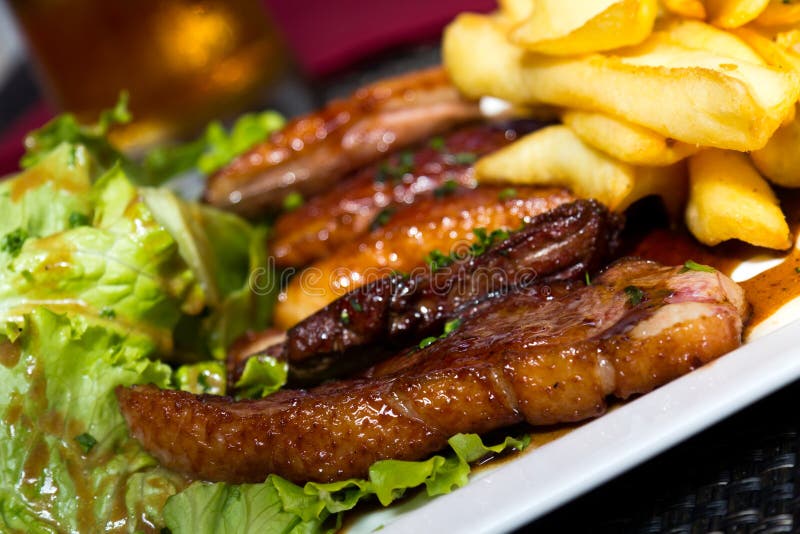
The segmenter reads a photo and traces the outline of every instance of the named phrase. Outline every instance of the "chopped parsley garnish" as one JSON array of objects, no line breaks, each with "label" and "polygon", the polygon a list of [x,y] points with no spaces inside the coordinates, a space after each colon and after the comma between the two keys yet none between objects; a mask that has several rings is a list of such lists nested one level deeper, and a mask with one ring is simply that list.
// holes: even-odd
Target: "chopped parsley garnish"
[{"label": "chopped parsley garnish", "polygon": [[585,271],[585,282],[586,286],[588,286],[592,285],[592,282],[588,271]]},{"label": "chopped parsley garnish", "polygon": [[683,268],[679,271],[682,273],[689,271],[693,271],[710,272],[712,273],[716,271],[713,267],[701,264],[698,263],[692,260],[687,260],[684,264]]},{"label": "chopped parsley garnish", "polygon": [[298,192],[291,192],[284,198],[283,203],[283,207],[285,211],[293,211],[301,207],[304,203],[304,199],[302,195]]},{"label": "chopped parsley garnish", "polygon": [[414,155],[411,151],[404,151],[400,153],[399,158],[400,162],[399,166],[400,166],[407,170],[404,172],[409,172],[410,168],[414,165],[415,160]]},{"label": "chopped parsley garnish", "polygon": [[475,163],[478,159],[476,153],[466,152],[459,153],[453,154],[453,159],[456,164],[465,165],[469,165]]},{"label": "chopped parsley garnish", "polygon": [[425,258],[426,263],[430,266],[431,270],[436,270],[448,266],[457,261],[463,260],[471,256],[476,257],[482,255],[495,244],[508,239],[510,235],[508,231],[501,229],[495,230],[489,233],[485,228],[476,228],[472,230],[476,238],[476,242],[471,244],[466,254],[458,254],[456,251],[447,256],[437,249],[430,252]]},{"label": "chopped parsley garnish", "polygon": [[456,318],[447,322],[444,327],[444,336],[448,335],[459,328],[464,320],[460,318]]},{"label": "chopped parsley garnish", "polygon": [[370,224],[369,229],[373,231],[377,229],[386,225],[389,221],[395,212],[395,208],[387,207],[380,211],[373,220]]},{"label": "chopped parsley garnish", "polygon": [[342,324],[347,325],[350,323],[350,317],[348,311],[344,308],[341,312],[340,316],[340,320]]},{"label": "chopped parsley garnish", "polygon": [[463,321],[460,317],[447,322],[444,327],[443,333],[439,337],[431,336],[427,337],[420,341],[419,346],[418,344],[419,349],[423,349],[429,346],[438,340],[445,338],[460,327]]},{"label": "chopped parsley garnish", "polygon": [[644,296],[644,292],[639,288],[635,286],[631,285],[624,288],[624,292],[625,292],[631,305],[635,306],[642,302]]},{"label": "chopped parsley garnish", "polygon": [[89,216],[83,213],[77,212],[72,212],[69,216],[68,222],[70,228],[75,228],[83,226],[89,226],[90,222]]},{"label": "chopped parsley garnish", "polygon": [[448,266],[453,263],[456,259],[453,254],[447,256],[437,249],[435,249],[426,255],[425,259],[426,263],[430,266],[431,270],[436,270]]},{"label": "chopped parsley garnish", "polygon": [[108,307],[105,307],[100,310],[99,315],[103,318],[112,319],[116,318],[116,313],[113,309]]},{"label": "chopped parsley garnish", "polygon": [[22,228],[17,228],[17,229],[5,235],[0,242],[0,250],[7,252],[14,257],[18,255],[24,243],[28,239],[28,234],[26,230]]},{"label": "chopped parsley garnish", "polygon": [[430,139],[429,143],[429,147],[437,151],[443,151],[445,147],[445,141],[441,136],[437,136]]},{"label": "chopped parsley garnish", "polygon": [[442,185],[435,189],[434,190],[434,195],[436,198],[440,198],[451,195],[458,189],[459,185],[455,180],[450,179],[445,181]]},{"label": "chopped parsley garnish", "polygon": [[498,200],[503,201],[515,198],[517,195],[516,189],[512,188],[506,188],[501,191],[498,195]]},{"label": "chopped parsley garnish", "polygon": [[795,271],[796,273],[800,273],[800,267],[795,267]]},{"label": "chopped parsley garnish", "polygon": [[354,298],[349,298],[349,303],[352,308],[355,312],[359,312],[359,313],[363,311],[363,307],[360,302]]},{"label": "chopped parsley garnish", "polygon": [[382,183],[388,181],[390,177],[394,180],[398,180],[404,176],[404,175],[412,172],[414,163],[414,154],[409,151],[403,151],[398,157],[398,163],[393,165],[387,162],[382,163],[377,170],[375,177],[375,181]]},{"label": "chopped parsley garnish", "polygon": [[418,346],[420,349],[424,349],[432,344],[437,341],[438,337],[429,336],[420,341]]},{"label": "chopped parsley garnish", "polygon": [[492,246],[496,243],[508,239],[510,235],[508,231],[501,229],[497,229],[488,234],[485,228],[475,228],[473,231],[477,241],[470,246],[469,250],[469,254],[473,256],[478,256],[484,253]]},{"label": "chopped parsley garnish", "polygon": [[92,449],[97,443],[97,440],[90,433],[84,433],[79,435],[74,438],[79,445],[85,453],[89,453]]}]

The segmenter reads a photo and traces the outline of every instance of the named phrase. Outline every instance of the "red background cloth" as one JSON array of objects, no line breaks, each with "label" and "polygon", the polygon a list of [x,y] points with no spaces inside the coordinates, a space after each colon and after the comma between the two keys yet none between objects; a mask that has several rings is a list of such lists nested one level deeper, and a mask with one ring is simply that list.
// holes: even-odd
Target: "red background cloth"
[{"label": "red background cloth", "polygon": [[[302,69],[313,78],[327,75],[368,56],[396,46],[436,38],[445,24],[461,11],[488,11],[495,8],[497,2],[493,0],[263,0],[284,35]],[[44,124],[54,113],[51,107],[43,103],[29,110],[13,124],[0,134],[0,176],[16,170],[18,160],[24,152],[22,142],[25,133]]]}]

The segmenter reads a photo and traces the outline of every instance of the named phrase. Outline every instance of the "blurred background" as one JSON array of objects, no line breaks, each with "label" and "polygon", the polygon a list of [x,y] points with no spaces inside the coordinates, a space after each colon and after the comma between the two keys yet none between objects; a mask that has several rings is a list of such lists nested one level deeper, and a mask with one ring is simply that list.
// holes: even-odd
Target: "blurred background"
[{"label": "blurred background", "polygon": [[274,108],[290,116],[305,112],[374,79],[439,62],[438,43],[442,28],[460,10],[489,11],[497,4],[492,0],[327,1],[323,0],[140,0],[136,2],[92,0],[0,0],[0,175],[14,171],[22,150],[21,138],[60,111],[71,111],[84,121],[93,122],[100,110],[113,106],[121,90],[128,90],[135,122],[114,132],[114,142],[130,151],[194,135],[212,118],[230,119],[243,111]]}]

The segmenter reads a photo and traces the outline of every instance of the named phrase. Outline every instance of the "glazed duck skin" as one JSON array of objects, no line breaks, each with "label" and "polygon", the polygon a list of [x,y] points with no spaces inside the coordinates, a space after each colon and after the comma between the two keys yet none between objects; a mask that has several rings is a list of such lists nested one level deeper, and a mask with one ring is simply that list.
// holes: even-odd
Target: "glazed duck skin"
[{"label": "glazed duck skin", "polygon": [[334,254],[314,263],[291,280],[275,308],[275,326],[281,329],[288,329],[349,291],[398,271],[407,274],[416,269],[424,270],[426,255],[435,249],[447,255],[456,248],[463,249],[475,240],[475,228],[511,230],[519,228],[525,220],[550,210],[564,203],[573,201],[574,197],[566,189],[515,187],[513,196],[506,195],[506,188],[494,186],[481,186],[475,189],[454,187],[445,194],[420,198],[412,205],[399,209],[380,227],[373,230],[361,238],[343,245]]},{"label": "glazed duck skin", "polygon": [[[446,321],[468,317],[488,305],[491,298],[501,298],[513,288],[558,280],[583,279],[585,273],[595,273],[616,250],[622,218],[595,201],[578,200],[535,217],[520,230],[513,233],[478,256],[469,256],[451,265],[432,271],[428,269],[412,277],[389,276],[346,294],[289,330],[285,341],[279,349],[270,352],[288,359],[293,383],[308,383],[335,376],[343,376],[354,369],[379,360],[381,351],[416,344],[423,338],[440,334]],[[246,361],[235,357],[231,363],[231,383],[236,383]]]},{"label": "glazed duck skin", "polygon": [[464,186],[474,186],[473,160],[504,146],[536,126],[532,123],[517,121],[509,124],[486,124],[467,126],[445,136],[426,140],[422,145],[390,156],[381,162],[363,169],[339,183],[333,190],[313,198],[294,211],[283,214],[277,219],[269,249],[279,267],[302,266],[334,253],[341,245],[367,232],[375,225],[398,208],[412,203],[418,195],[430,194],[449,180]]},{"label": "glazed duck skin", "polygon": [[380,81],[357,91],[350,98],[333,102],[319,111],[293,120],[268,140],[251,149],[209,178],[204,195],[206,201],[218,207],[231,210],[245,216],[254,216],[279,209],[288,194],[295,191],[307,197],[328,190],[344,175],[376,160],[386,153],[412,144],[428,136],[480,117],[479,104],[464,99],[451,84],[442,68],[433,68]]},{"label": "glazed duck skin", "polygon": [[363,378],[334,382],[308,390],[286,390],[261,400],[236,402],[226,397],[200,396],[148,386],[121,387],[115,392],[132,435],[165,466],[198,478],[233,482],[259,482],[273,472],[294,482],[329,481],[365,476],[371,463],[386,458],[417,460],[441,449],[449,437],[459,432],[486,432],[525,420],[534,426],[577,421],[603,414],[608,395],[624,398],[653,389],[739,346],[746,307],[741,288],[719,272],[688,271],[637,260],[620,260],[588,286],[546,300],[517,292],[466,320],[457,331],[427,347],[392,358],[372,368]]}]

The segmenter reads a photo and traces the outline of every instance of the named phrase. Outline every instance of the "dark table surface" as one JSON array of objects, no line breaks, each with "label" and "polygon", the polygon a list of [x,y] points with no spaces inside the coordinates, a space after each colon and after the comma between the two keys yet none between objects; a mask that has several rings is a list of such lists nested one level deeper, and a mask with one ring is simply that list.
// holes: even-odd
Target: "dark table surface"
[{"label": "dark table surface", "polygon": [[[596,533],[699,533],[712,532],[769,534],[800,531],[800,407],[800,380],[663,454],[520,529],[519,532]],[[370,59],[349,70],[325,78],[308,87],[304,107],[316,105],[334,96],[341,96],[370,80],[438,62],[439,54],[435,45],[419,45]],[[0,131],[40,99],[30,67],[21,64],[12,82],[0,89]]]}]

